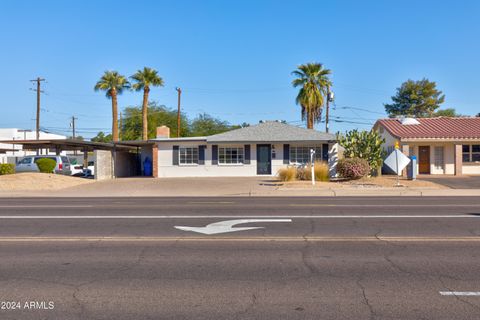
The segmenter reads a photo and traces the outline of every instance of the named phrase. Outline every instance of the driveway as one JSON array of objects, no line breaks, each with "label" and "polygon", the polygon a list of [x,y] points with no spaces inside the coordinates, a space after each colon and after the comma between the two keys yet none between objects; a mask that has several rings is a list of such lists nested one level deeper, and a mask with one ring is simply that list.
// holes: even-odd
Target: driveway
[{"label": "driveway", "polygon": [[453,189],[480,189],[480,176],[463,176],[459,177],[455,176],[421,176],[417,179],[429,181],[443,185]]}]

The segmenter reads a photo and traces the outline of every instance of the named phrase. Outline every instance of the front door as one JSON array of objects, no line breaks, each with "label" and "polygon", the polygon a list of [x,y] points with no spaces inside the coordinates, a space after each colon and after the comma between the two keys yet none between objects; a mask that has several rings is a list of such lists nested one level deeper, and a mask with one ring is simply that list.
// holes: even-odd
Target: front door
[{"label": "front door", "polygon": [[430,174],[430,146],[419,146],[419,161],[418,159],[419,167],[419,173],[422,174]]},{"label": "front door", "polygon": [[261,144],[257,145],[257,174],[262,175],[267,175],[271,174],[271,145],[267,144]]}]

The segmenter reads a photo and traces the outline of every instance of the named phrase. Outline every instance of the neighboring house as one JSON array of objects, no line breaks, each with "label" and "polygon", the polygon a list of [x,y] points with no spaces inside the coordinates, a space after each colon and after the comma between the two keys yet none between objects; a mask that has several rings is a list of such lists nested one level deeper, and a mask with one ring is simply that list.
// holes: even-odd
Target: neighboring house
[{"label": "neighboring house", "polygon": [[[36,132],[31,130],[24,130],[16,128],[0,128],[0,141],[15,140],[36,140]],[[35,155],[37,152],[22,150],[22,145],[0,143],[0,149],[4,149],[5,151],[4,157],[20,157],[30,155]],[[40,130],[40,140],[66,139],[66,136],[44,132]],[[40,150],[40,154],[54,154],[56,153],[46,149]]]},{"label": "neighboring house", "polygon": [[153,160],[153,177],[198,177],[275,175],[279,169],[291,165],[305,164],[310,162],[310,149],[316,149],[315,159],[329,163],[331,169],[330,174],[334,177],[336,173],[337,151],[337,145],[335,135],[308,129],[300,128],[276,121],[266,121],[255,125],[234,130],[219,134],[203,137],[173,138],[169,136],[169,128],[164,126],[157,128],[157,138],[149,141],[153,145],[151,154],[144,153],[141,157],[151,156]]},{"label": "neighboring house", "polygon": [[468,174],[480,174],[480,117],[459,117],[455,118],[443,117],[435,118],[408,118],[386,119],[377,120],[373,128],[385,139],[384,149],[389,153],[394,149],[397,140],[403,153],[407,155],[415,155],[417,159],[417,173],[424,174],[453,174],[457,175]]}]

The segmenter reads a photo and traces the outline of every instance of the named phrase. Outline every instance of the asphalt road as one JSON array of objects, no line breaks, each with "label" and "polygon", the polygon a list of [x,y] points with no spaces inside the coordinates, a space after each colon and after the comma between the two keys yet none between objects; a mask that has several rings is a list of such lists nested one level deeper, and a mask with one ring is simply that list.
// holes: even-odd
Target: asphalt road
[{"label": "asphalt road", "polygon": [[[467,197],[420,198],[337,198],[188,198],[0,199],[0,319],[300,319],[480,319],[480,199]],[[196,227],[196,231],[220,232],[233,228],[262,227],[257,229],[211,234],[180,230],[175,226]],[[229,222],[203,229],[208,224],[240,219],[239,224]]]}]

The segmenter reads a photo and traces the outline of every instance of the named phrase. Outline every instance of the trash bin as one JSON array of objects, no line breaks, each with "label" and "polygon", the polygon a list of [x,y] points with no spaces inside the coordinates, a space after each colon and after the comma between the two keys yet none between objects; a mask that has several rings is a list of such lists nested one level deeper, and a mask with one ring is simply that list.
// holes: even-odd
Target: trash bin
[{"label": "trash bin", "polygon": [[150,158],[148,157],[146,157],[143,164],[144,172],[144,176],[152,176],[152,162]]},{"label": "trash bin", "polygon": [[411,160],[407,167],[407,176],[409,180],[416,180],[416,174],[417,160],[416,156],[411,156],[410,159]]}]

